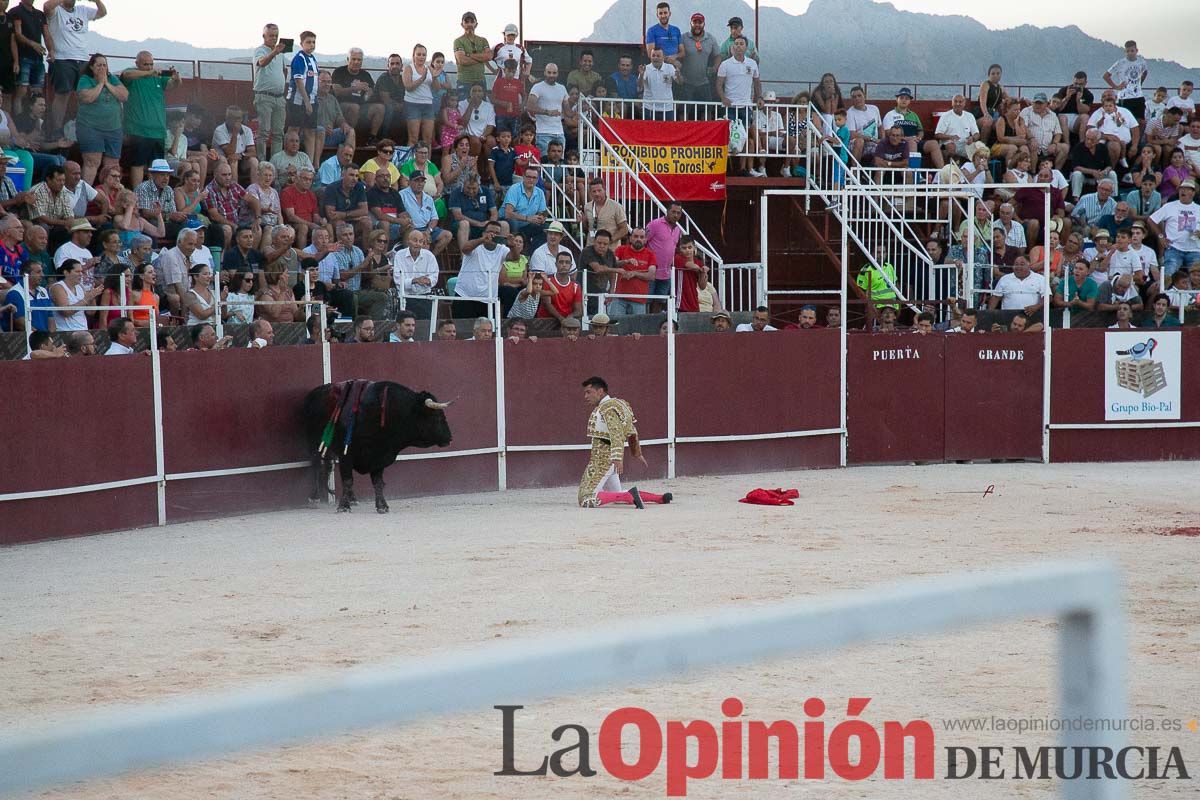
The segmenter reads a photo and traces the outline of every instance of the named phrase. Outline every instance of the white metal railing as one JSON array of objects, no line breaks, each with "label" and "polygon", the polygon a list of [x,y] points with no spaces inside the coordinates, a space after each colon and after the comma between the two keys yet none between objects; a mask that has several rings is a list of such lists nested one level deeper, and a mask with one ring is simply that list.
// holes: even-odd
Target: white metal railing
[{"label": "white metal railing", "polygon": [[[1096,727],[1065,726],[1059,743],[1069,752],[1081,748],[1119,752],[1126,742],[1122,727],[1099,723],[1124,719],[1127,713],[1127,650],[1120,575],[1109,563],[1057,562],[1008,571],[944,575],[815,599],[789,600],[768,605],[619,622],[588,631],[564,633],[323,674],[256,682],[246,687],[121,706],[91,709],[69,720],[6,736],[0,743],[0,791],[23,792],[170,763],[287,744],[315,737],[487,708],[503,696],[532,700],[613,685],[619,687],[671,677],[689,677],[696,669],[724,667],[857,644],[954,631],[973,626],[1053,615],[1058,621],[1058,718],[1094,722]],[[1123,800],[1128,786],[1124,780],[1089,780],[1081,777],[1059,782],[1065,800]]]},{"label": "white metal railing", "polygon": [[767,304],[767,291],[763,265],[760,261],[752,263],[722,264],[713,281],[715,282],[725,310],[732,312],[750,311],[759,306]]}]

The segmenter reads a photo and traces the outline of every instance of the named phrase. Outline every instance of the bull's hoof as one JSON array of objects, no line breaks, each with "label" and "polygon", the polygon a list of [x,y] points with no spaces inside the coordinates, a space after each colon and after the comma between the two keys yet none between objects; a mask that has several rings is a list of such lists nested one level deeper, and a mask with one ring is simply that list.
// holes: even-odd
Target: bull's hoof
[{"label": "bull's hoof", "polygon": [[381,514],[385,514],[389,513],[390,509],[386,503],[381,504],[377,504],[376,509],[377,513]]},{"label": "bull's hoof", "polygon": [[347,513],[351,511],[351,506],[347,503],[343,502],[338,505],[336,509],[337,513]]},{"label": "bull's hoof", "polygon": [[321,504],[322,501],[318,498],[312,497],[308,497],[307,502],[309,507],[315,507]]}]

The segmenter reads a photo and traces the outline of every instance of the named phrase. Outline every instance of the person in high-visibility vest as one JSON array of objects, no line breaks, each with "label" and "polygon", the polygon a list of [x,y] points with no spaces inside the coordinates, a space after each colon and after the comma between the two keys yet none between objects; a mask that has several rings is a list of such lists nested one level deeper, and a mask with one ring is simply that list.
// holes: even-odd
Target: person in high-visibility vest
[{"label": "person in high-visibility vest", "polygon": [[898,307],[898,297],[892,286],[896,285],[897,278],[895,267],[880,254],[876,257],[882,266],[876,267],[868,262],[862,266],[856,279],[856,283],[867,295],[875,307],[889,306]]}]

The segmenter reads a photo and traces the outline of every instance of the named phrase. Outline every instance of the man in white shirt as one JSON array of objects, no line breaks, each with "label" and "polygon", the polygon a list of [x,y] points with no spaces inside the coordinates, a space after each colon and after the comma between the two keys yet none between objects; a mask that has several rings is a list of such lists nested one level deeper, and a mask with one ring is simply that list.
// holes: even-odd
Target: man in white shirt
[{"label": "man in white shirt", "polygon": [[652,52],[650,65],[638,65],[638,86],[642,94],[644,115],[646,119],[666,121],[675,121],[673,85],[681,80],[679,72],[674,65],[665,62],[662,47],[655,47]]},{"label": "man in white shirt", "polygon": [[528,53],[517,41],[519,30],[515,24],[509,23],[503,30],[504,42],[495,46],[493,60],[490,64],[491,70],[498,75],[502,74],[504,62],[510,59],[518,62],[520,78],[524,81],[528,80],[533,64],[533,59]]},{"label": "man in white shirt", "polygon": [[1099,130],[1102,140],[1107,144],[1111,165],[1118,165],[1128,149],[1130,158],[1135,158],[1140,137],[1140,132],[1137,119],[1128,110],[1117,105],[1115,94],[1111,91],[1107,91],[1102,95],[1101,108],[1092,113],[1087,122],[1087,129],[1095,128]]},{"label": "man in white shirt", "polygon": [[[758,152],[774,155],[786,155],[786,127],[777,106],[767,106],[779,102],[775,91],[766,91],[758,101],[753,124]],[[758,169],[750,171],[750,175],[756,177],[765,177],[767,173],[767,157],[760,157]],[[784,159],[781,174],[786,177],[791,177],[788,161]]]},{"label": "man in white shirt", "polygon": [[1165,204],[1147,219],[1155,234],[1166,241],[1167,245],[1162,263],[1163,285],[1168,284],[1174,272],[1181,268],[1200,263],[1200,205],[1194,202],[1197,186],[1194,180],[1188,179],[1179,184],[1179,199]]},{"label": "man in white shirt", "polygon": [[[717,71],[717,94],[732,124],[739,120],[746,130],[748,142],[753,140],[753,111],[758,98],[762,96],[759,69],[757,62],[747,56],[747,39],[743,36],[737,36],[732,44],[730,57],[721,63]],[[748,159],[742,159],[743,169],[750,171],[753,167]]]},{"label": "man in white shirt", "polygon": [[1193,82],[1189,80],[1185,80],[1181,84],[1178,94],[1170,98],[1167,102],[1167,107],[1179,108],[1185,112],[1185,117],[1195,112],[1196,105],[1192,95],[1194,89]]},{"label": "man in white shirt", "polygon": [[[430,250],[425,249],[425,236],[420,230],[411,229],[406,238],[407,247],[397,250],[393,257],[393,282],[405,296],[418,295],[428,296],[438,283],[439,271],[437,259]],[[405,307],[424,317],[428,317],[433,303],[427,299],[406,297]]]},{"label": "man in white shirt", "polygon": [[547,63],[544,72],[544,80],[531,87],[527,103],[527,110],[534,118],[536,134],[536,145],[541,152],[546,153],[550,141],[557,140],[565,146],[566,142],[562,123],[563,105],[568,93],[566,87],[557,82],[559,69],[555,63]]},{"label": "man in white shirt", "polygon": [[946,158],[961,159],[966,157],[969,147],[979,139],[980,133],[976,119],[972,114],[965,112],[966,98],[960,94],[952,97],[952,108],[940,114],[934,135],[934,140],[926,143],[924,150],[936,168],[941,169],[946,163]]},{"label": "man in white shirt", "polygon": [[1200,174],[1200,116],[1190,122],[1188,126],[1188,133],[1178,139],[1178,148],[1183,150],[1186,160],[1190,165],[1194,174]]},{"label": "man in white shirt", "polygon": [[[499,222],[491,221],[486,225],[480,238],[469,240],[462,248],[462,264],[455,287],[455,294],[461,298],[483,298],[496,299],[498,291],[498,275],[509,250],[508,246],[495,242],[500,233]],[[488,313],[488,305],[481,300],[454,301],[453,317],[458,318],[483,317]]]},{"label": "man in white shirt", "polygon": [[1121,106],[1130,111],[1137,121],[1143,119],[1145,115],[1145,99],[1143,95],[1142,86],[1148,74],[1148,67],[1144,58],[1139,54],[1136,41],[1130,40],[1125,42],[1125,56],[1115,62],[1103,76],[1108,86],[1115,90]]},{"label": "man in white shirt", "polygon": [[105,354],[109,356],[120,355],[126,355],[134,353],[134,348],[137,338],[136,328],[131,318],[125,315],[114,320],[108,325],[108,332],[111,344]]},{"label": "man in white shirt", "polygon": [[496,117],[494,105],[486,99],[484,87],[479,83],[470,87],[468,99],[461,101],[458,106],[462,127],[462,132],[471,137],[471,153],[477,156],[480,152],[489,153],[496,142],[492,136],[496,125]]},{"label": "man in white shirt", "polygon": [[257,178],[258,161],[254,135],[250,128],[242,124],[245,114],[239,106],[231,105],[226,108],[225,122],[214,129],[212,137],[212,147],[222,159],[228,162],[233,168],[234,181],[242,180],[242,172],[247,176],[246,183],[253,183]]},{"label": "man in white shirt", "polygon": [[1042,275],[1031,271],[1027,260],[1023,256],[1017,258],[1013,266],[1013,272],[1003,275],[996,284],[989,302],[991,309],[1023,311],[1027,316],[1034,316],[1043,306],[1042,300],[1046,292],[1046,284]]},{"label": "man in white shirt", "polygon": [[765,306],[758,306],[752,314],[752,321],[749,323],[744,323],[740,324],[736,327],[735,332],[755,332],[774,331],[778,330],[769,324],[769,309]]},{"label": "man in white shirt", "polygon": [[1059,118],[1049,107],[1046,93],[1039,92],[1034,95],[1033,104],[1020,112],[1019,117],[1024,121],[1029,141],[1029,149],[1040,157],[1034,158],[1035,162],[1040,161],[1041,156],[1053,157],[1054,169],[1061,169],[1065,164],[1069,151]]},{"label": "man in white shirt", "polygon": [[[546,242],[534,250],[530,257],[528,268],[532,272],[540,272],[550,275],[556,274],[556,258],[560,252],[571,253],[561,243],[565,233],[565,229],[559,221],[553,221],[545,229]],[[572,256],[572,268],[576,267]]]},{"label": "man in white shirt", "polygon": [[881,114],[878,107],[865,103],[865,92],[861,86],[854,86],[850,92],[851,105],[846,111],[846,122],[851,138],[851,150],[856,159],[862,162],[864,158],[869,160],[872,156],[876,145],[883,135]]},{"label": "man in white shirt", "polygon": [[1110,282],[1115,282],[1118,276],[1128,274],[1138,286],[1144,285],[1146,278],[1141,257],[1131,249],[1131,228],[1121,228],[1116,231],[1115,242],[1105,255],[1107,262],[1107,270]]}]

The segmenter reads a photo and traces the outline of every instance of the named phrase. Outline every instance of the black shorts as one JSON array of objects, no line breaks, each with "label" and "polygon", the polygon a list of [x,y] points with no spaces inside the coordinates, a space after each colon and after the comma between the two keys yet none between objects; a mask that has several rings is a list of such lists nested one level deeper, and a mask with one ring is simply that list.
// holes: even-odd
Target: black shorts
[{"label": "black shorts", "polygon": [[158,139],[129,135],[127,138],[126,147],[129,154],[129,165],[134,166],[149,166],[154,159],[164,158],[164,143],[163,139]]},{"label": "black shorts", "polygon": [[315,130],[316,126],[316,108],[314,104],[312,113],[307,112],[303,104],[288,103],[286,114],[286,127],[291,128],[296,128],[302,130]]},{"label": "black shorts", "polygon": [[55,94],[68,94],[75,91],[79,80],[87,63],[86,61],[66,60],[56,60],[51,63],[50,72],[50,82]]},{"label": "black shorts", "polygon": [[0,59],[0,89],[6,94],[11,94],[15,92],[16,80],[17,76],[13,71],[13,64],[11,56],[6,53],[4,57]]},{"label": "black shorts", "polygon": [[1140,125],[1143,123],[1146,109],[1146,103],[1144,98],[1130,98],[1119,101],[1119,105],[1132,113],[1135,117]]}]

